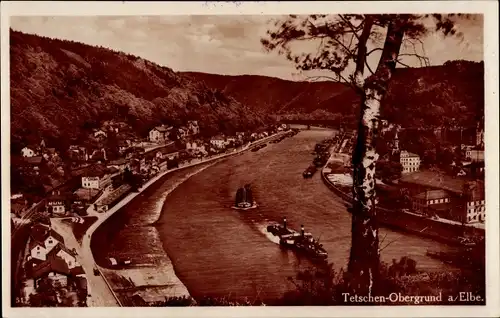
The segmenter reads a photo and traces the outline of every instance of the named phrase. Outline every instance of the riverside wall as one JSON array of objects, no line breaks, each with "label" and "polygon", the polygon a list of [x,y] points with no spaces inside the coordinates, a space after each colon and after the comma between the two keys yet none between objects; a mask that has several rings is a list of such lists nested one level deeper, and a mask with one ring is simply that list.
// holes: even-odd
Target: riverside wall
[{"label": "riverside wall", "polygon": [[[131,193],[124,198],[109,211],[107,211],[105,217],[99,219],[89,232],[85,235],[90,239],[89,247],[92,254],[96,253],[95,262],[101,261],[106,257],[99,250],[98,246],[104,244],[114,236],[124,225],[120,220],[119,211],[134,200],[140,199],[139,195],[155,184],[162,180],[164,176],[173,172],[205,164],[215,163],[228,157],[240,154],[254,147],[272,140],[289,133],[289,131],[284,131],[256,141],[232,152],[226,153],[193,163],[181,166],[177,168],[161,172],[161,173],[149,181],[141,187],[140,191]],[[113,272],[120,273],[120,270],[116,271],[115,270],[99,266],[98,268],[104,277]],[[172,267],[171,263],[166,270],[173,280],[178,280]],[[106,227],[106,233],[96,230],[104,223],[113,225]],[[114,294],[115,285],[109,280],[105,279],[109,288]],[[181,281],[176,282],[180,288],[185,289]],[[142,269],[145,273],[151,271],[148,267]],[[117,296],[115,296],[120,306],[122,306]],[[186,288],[184,295],[189,294]],[[178,185],[169,191],[173,191]],[[135,269],[141,271],[141,267]],[[164,295],[168,297],[173,295]]]}]

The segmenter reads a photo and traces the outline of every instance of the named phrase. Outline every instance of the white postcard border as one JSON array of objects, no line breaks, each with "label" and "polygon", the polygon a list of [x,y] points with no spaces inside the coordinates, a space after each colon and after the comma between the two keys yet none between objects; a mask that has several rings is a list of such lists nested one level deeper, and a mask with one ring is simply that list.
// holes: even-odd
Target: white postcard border
[{"label": "white postcard border", "polygon": [[[284,2],[241,2],[235,1],[211,2],[91,2],[9,1],[1,3],[1,36],[2,103],[1,112],[2,134],[2,259],[3,317],[187,317],[203,316],[208,317],[358,317],[366,316],[377,317],[431,316],[436,317],[451,316],[462,317],[499,316],[499,211],[498,187],[499,181],[499,155],[498,121],[499,115],[498,92],[498,3],[494,1],[374,1],[356,2],[352,1]],[[487,146],[485,162],[486,168],[486,208],[488,215],[486,223],[487,272],[487,306],[388,306],[366,307],[224,307],[150,308],[10,308],[10,228],[9,224],[10,196],[10,150],[9,63],[9,16],[102,15],[148,15],[223,14],[227,15],[276,14],[349,13],[347,12],[366,13],[484,13],[485,108],[485,142]]]}]

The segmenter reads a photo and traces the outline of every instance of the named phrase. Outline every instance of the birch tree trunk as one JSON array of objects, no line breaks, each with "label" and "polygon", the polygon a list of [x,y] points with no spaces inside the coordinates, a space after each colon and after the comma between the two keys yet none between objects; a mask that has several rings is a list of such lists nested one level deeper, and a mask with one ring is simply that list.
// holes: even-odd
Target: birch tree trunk
[{"label": "birch tree trunk", "polygon": [[366,80],[363,86],[363,93],[360,111],[360,119],[357,139],[352,157],[353,169],[353,199],[354,197],[352,216],[352,242],[348,270],[350,275],[349,288],[352,293],[371,296],[376,295],[378,286],[379,266],[379,238],[378,233],[379,229],[376,210],[375,175],[375,167],[378,157],[375,146],[379,131],[379,126],[381,102],[386,93],[390,79],[395,70],[396,62],[403,39],[404,32],[399,23],[396,21],[389,24],[381,58],[375,74]]}]

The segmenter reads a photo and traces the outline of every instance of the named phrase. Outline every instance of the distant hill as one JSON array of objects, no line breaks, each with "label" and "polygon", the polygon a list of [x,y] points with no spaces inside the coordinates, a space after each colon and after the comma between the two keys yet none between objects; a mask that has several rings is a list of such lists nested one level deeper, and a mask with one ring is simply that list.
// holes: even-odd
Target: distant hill
[{"label": "distant hill", "polygon": [[161,123],[172,124],[181,124],[188,120],[198,120],[202,131],[207,134],[245,129],[260,126],[266,121],[266,117],[215,89],[177,73],[170,69],[140,58],[100,47],[95,47],[71,41],[52,39],[10,30],[11,120],[12,149],[18,149],[24,144],[39,143],[41,138],[45,138],[48,143],[62,148],[75,140],[82,139],[88,136],[89,130],[107,120],[124,121],[128,123],[136,134],[144,137],[149,129]]},{"label": "distant hill", "polygon": [[208,86],[219,89],[252,108],[262,110],[268,113],[283,114],[297,112],[310,113],[320,108],[331,111],[335,110],[335,105],[328,105],[324,103],[337,96],[348,92],[351,89],[344,84],[331,82],[301,82],[289,81],[277,78],[263,76],[251,75],[232,76],[224,75],[190,72],[184,72],[183,74],[192,79],[205,82]]},{"label": "distant hill", "polygon": [[[230,76],[188,72],[177,72],[138,57],[100,47],[26,34],[10,30],[11,84],[11,145],[17,151],[21,145],[40,142],[41,136],[50,144],[63,148],[76,140],[85,139],[91,129],[108,120],[126,121],[138,136],[146,136],[148,130],[159,123],[180,124],[188,120],[198,120],[204,133],[213,134],[257,127],[269,122],[271,116],[279,115],[283,118],[332,119],[352,125],[357,123],[359,99],[352,89],[340,83],[326,82],[295,82],[269,77],[248,75]],[[436,126],[453,122],[471,127],[484,113],[484,63],[453,61],[441,66],[421,68],[397,69],[382,111],[382,116],[404,126]]]},{"label": "distant hill", "polygon": [[[382,116],[392,122],[408,126],[437,126],[454,122],[461,125],[470,126],[482,117],[484,112],[484,63],[465,61],[450,61],[441,66],[417,68],[397,68],[383,106]],[[353,90],[341,83],[327,82],[295,82],[269,77],[248,75],[232,76],[190,72],[185,72],[186,77],[205,82],[207,86],[221,90],[225,94],[233,97],[250,108],[272,114],[280,114],[285,116],[306,117],[310,119],[337,119],[356,124],[360,100]]]}]

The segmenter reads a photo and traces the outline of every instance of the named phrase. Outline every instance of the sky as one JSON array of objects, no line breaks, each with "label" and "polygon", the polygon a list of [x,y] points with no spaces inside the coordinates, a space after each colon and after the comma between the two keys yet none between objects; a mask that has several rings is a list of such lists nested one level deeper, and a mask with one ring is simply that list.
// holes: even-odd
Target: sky
[{"label": "sky", "polygon": [[[178,15],[171,16],[76,16],[38,17],[34,16],[12,17],[10,23],[12,29],[28,33],[69,40],[106,47],[132,54],[171,68],[175,71],[193,71],[232,75],[246,74],[271,76],[291,80],[302,80],[312,74],[301,74],[295,68],[292,62],[274,52],[266,53],[260,42],[261,38],[272,25],[270,21],[281,16],[249,15]],[[424,52],[420,45],[417,49],[418,53],[428,57],[431,65],[439,65],[449,60],[461,59],[475,61],[483,61],[483,17],[478,14],[469,19],[457,21],[456,28],[464,37],[443,37],[440,33],[432,32],[422,40]],[[420,60],[404,56],[404,63],[413,67],[421,67]],[[380,55],[372,54],[369,60],[370,68],[375,69]],[[307,49],[315,49],[317,44],[311,43]],[[402,48],[403,53],[413,47]],[[316,71],[313,75],[324,74]]]}]

